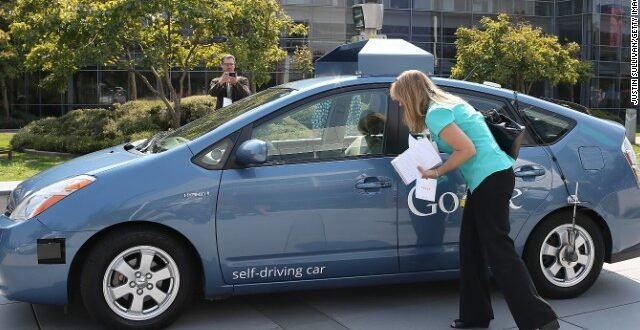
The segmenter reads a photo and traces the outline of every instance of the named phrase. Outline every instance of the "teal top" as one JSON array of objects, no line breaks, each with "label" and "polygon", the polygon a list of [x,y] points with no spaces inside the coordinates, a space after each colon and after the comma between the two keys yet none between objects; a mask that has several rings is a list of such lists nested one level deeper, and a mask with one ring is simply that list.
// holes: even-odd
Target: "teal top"
[{"label": "teal top", "polygon": [[440,151],[451,154],[454,150],[444,141],[439,136],[442,129],[453,122],[467,135],[474,145],[477,153],[458,167],[467,182],[467,185],[471,192],[480,185],[483,180],[493,173],[513,166],[515,160],[502,151],[498,145],[485,122],[483,115],[467,103],[449,104],[433,103],[432,101],[428,109],[425,121],[430,132]]}]

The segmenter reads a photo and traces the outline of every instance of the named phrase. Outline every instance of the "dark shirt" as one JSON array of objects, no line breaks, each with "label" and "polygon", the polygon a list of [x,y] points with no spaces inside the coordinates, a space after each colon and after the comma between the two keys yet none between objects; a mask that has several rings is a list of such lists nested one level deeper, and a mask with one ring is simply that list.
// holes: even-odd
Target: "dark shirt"
[{"label": "dark shirt", "polygon": [[[237,82],[235,85],[231,85],[231,100],[235,102],[251,94],[249,87],[249,83],[247,78],[240,76],[237,77]],[[221,84],[217,84],[219,78],[216,78],[211,81],[209,92],[210,95],[217,98],[216,109],[222,108],[223,104],[223,98],[227,97],[227,88],[226,83]]]}]

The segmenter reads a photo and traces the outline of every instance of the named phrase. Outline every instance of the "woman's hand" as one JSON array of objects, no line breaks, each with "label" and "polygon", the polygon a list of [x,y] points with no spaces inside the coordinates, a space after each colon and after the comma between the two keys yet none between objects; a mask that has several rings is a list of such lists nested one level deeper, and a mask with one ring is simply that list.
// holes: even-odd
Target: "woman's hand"
[{"label": "woman's hand", "polygon": [[418,170],[420,171],[422,178],[431,179],[429,178],[433,179],[437,178],[441,175],[440,174],[437,168],[431,169],[426,169],[420,166],[418,166]]}]

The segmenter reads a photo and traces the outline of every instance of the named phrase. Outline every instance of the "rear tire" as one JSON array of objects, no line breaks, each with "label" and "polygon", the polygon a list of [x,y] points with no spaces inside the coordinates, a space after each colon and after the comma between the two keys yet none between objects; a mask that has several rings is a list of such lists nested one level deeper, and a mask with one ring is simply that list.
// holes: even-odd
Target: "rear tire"
[{"label": "rear tire", "polygon": [[572,213],[567,211],[551,215],[533,231],[528,240],[524,254],[524,259],[533,281],[540,294],[544,297],[554,299],[564,299],[577,297],[590,288],[598,277],[602,268],[604,257],[604,242],[602,234],[599,228],[591,219],[580,213],[576,214],[576,229],[578,233],[576,240],[576,250],[578,254],[578,260],[574,262],[564,259],[566,249],[568,245],[568,230],[572,228]]},{"label": "rear tire", "polygon": [[111,328],[124,329],[150,329],[166,327],[179,316],[184,306],[193,299],[197,281],[189,277],[197,274],[193,260],[186,247],[169,234],[158,231],[137,228],[132,230],[122,230],[111,233],[101,239],[90,251],[81,271],[80,282],[80,293],[84,304],[90,314]]}]

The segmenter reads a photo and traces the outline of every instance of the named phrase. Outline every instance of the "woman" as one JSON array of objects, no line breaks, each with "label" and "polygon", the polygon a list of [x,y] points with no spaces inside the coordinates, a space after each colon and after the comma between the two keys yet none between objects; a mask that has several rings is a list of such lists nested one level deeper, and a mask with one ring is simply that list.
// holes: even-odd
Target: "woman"
[{"label": "woman", "polygon": [[500,149],[485,123],[483,116],[462,99],[439,89],[423,72],[412,70],[403,72],[391,86],[391,97],[404,108],[404,121],[413,132],[422,132],[427,128],[441,151],[451,155],[440,167],[430,169],[418,168],[424,178],[437,178],[458,168],[464,177],[468,188],[466,205],[464,209],[460,235],[460,280],[461,284],[459,318],[452,322],[451,328],[487,328],[493,316],[490,298],[490,289],[487,266],[491,267],[492,274],[501,288],[514,319],[520,329],[558,329],[559,325],[554,311],[538,294],[523,262],[515,251],[513,241],[508,235],[510,230],[509,215],[509,203],[514,187],[513,159]]}]

